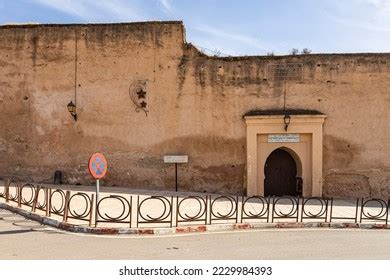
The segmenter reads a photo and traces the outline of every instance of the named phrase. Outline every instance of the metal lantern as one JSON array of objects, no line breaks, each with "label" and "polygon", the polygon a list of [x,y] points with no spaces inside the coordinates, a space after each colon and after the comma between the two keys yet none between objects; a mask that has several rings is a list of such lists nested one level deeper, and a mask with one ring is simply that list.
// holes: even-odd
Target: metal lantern
[{"label": "metal lantern", "polygon": [[286,132],[287,130],[291,120],[290,115],[286,114],[285,113],[283,120],[284,118],[285,130]]},{"label": "metal lantern", "polygon": [[77,120],[76,105],[71,101],[70,101],[67,106],[68,110],[68,112],[72,115],[76,122]]}]

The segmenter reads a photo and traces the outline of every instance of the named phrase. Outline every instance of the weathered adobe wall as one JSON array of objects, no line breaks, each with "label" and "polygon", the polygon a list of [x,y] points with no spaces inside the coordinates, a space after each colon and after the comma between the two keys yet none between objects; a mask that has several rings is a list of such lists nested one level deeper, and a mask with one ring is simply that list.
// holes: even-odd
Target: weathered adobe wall
[{"label": "weathered adobe wall", "polygon": [[[67,183],[93,184],[86,168],[89,155],[97,151],[104,153],[109,160],[110,172],[104,183],[110,185],[162,189],[174,189],[173,166],[164,164],[161,157],[166,154],[188,154],[190,162],[179,167],[180,189],[226,193],[241,193],[245,188],[245,124],[241,116],[249,110],[283,108],[283,90],[287,91],[287,108],[316,109],[327,115],[324,127],[324,195],[343,196],[378,196],[385,197],[390,195],[390,153],[388,147],[390,140],[389,110],[390,98],[390,54],[338,54],[266,57],[236,57],[218,58],[205,56],[184,41],[184,31],[181,22],[162,22],[101,25],[37,26],[0,27],[0,178],[6,176],[39,182],[51,182],[54,170],[62,170]],[[148,80],[148,103],[150,111],[147,116],[142,112],[137,113],[129,97],[129,87],[133,81],[140,78]],[[278,81],[270,73],[268,65],[287,63],[303,64],[303,79],[299,81]],[[76,33],[78,38],[77,49],[77,103],[79,120],[74,123],[65,105],[74,98],[75,44]]]}]

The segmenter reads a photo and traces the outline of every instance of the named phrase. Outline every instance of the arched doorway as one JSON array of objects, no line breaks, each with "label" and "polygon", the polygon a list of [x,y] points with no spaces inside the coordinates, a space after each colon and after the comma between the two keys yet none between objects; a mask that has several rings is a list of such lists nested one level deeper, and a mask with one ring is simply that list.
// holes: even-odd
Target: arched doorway
[{"label": "arched doorway", "polygon": [[264,169],[265,178],[264,181],[264,192],[265,196],[296,196],[301,195],[301,191],[299,184],[299,180],[297,180],[297,165],[293,157],[290,153],[285,150],[279,148],[273,151],[268,157],[265,164]]}]

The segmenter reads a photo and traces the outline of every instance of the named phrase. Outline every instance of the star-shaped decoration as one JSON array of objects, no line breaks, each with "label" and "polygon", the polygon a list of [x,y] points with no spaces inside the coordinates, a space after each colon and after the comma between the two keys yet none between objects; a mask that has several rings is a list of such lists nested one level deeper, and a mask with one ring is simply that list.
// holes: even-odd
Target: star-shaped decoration
[{"label": "star-shaped decoration", "polygon": [[145,99],[146,95],[146,92],[142,89],[140,89],[136,94],[138,95],[138,99],[142,99],[141,98]]},{"label": "star-shaped decoration", "polygon": [[140,104],[142,108],[146,108],[147,103],[144,101],[143,100]]}]

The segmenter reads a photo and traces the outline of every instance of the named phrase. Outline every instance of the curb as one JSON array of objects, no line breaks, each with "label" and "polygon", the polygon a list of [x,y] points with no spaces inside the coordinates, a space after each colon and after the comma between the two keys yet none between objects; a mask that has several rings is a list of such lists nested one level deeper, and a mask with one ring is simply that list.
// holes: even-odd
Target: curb
[{"label": "curb", "polygon": [[55,220],[48,217],[44,217],[26,210],[14,207],[4,203],[0,203],[0,209],[5,209],[31,220],[36,221],[42,224],[70,232],[101,235],[153,235],[162,236],[192,233],[217,232],[223,232],[241,230],[272,229],[310,228],[322,228],[345,229],[390,229],[390,224],[369,224],[347,223],[313,222],[293,222],[289,223],[285,222],[269,223],[242,223],[226,224],[204,225],[183,226],[168,228],[111,228],[91,227],[76,225]]}]

